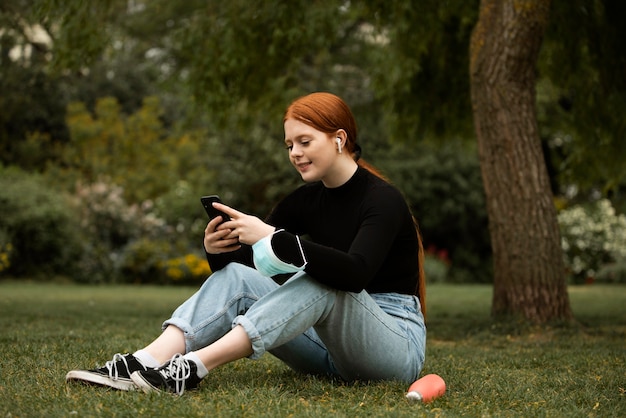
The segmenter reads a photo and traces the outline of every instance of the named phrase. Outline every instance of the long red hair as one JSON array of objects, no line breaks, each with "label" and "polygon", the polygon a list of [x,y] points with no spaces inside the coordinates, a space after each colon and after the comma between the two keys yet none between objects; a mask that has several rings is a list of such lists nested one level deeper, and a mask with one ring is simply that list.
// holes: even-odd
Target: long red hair
[{"label": "long red hair", "polygon": [[[347,137],[344,147],[353,157],[359,166],[364,168],[385,181],[390,182],[378,169],[360,158],[361,149],[357,142],[357,127],[355,119],[348,105],[340,98],[334,94],[322,92],[317,92],[299,98],[292,102],[288,107],[283,118],[283,122],[290,118],[309,125],[319,131],[332,135],[341,129],[345,131]],[[423,267],[424,261],[424,253],[421,234],[415,217],[413,217],[418,240],[418,286],[417,291],[420,302],[422,313],[426,315],[425,275]]]}]

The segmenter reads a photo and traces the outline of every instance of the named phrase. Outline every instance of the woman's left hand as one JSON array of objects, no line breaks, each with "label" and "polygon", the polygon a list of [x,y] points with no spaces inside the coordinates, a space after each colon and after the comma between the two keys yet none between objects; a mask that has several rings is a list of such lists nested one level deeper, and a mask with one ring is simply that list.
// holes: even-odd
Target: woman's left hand
[{"label": "woman's left hand", "polygon": [[248,245],[252,245],[266,236],[271,234],[275,231],[275,227],[268,225],[257,217],[245,214],[221,203],[214,203],[212,206],[230,216],[231,220],[223,223],[217,227],[217,230],[231,229],[231,232],[224,238],[228,239],[233,238],[238,238],[239,242]]}]

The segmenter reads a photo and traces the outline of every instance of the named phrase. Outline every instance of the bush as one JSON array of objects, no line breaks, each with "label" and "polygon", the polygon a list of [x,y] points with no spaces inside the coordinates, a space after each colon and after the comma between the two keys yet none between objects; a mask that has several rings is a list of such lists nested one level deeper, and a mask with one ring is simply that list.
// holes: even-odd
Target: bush
[{"label": "bush", "polygon": [[204,279],[212,273],[208,264],[205,258],[193,253],[190,253],[183,256],[170,259],[160,263],[159,266],[163,271],[169,283],[188,284],[195,284],[204,281]]},{"label": "bush", "polygon": [[184,285],[196,285],[203,282],[212,272],[204,255],[193,253],[188,253],[178,257],[175,251],[170,243],[163,240],[154,240],[140,239],[130,244],[124,251],[124,258],[121,268],[121,273],[126,280],[135,283],[171,284]]},{"label": "bush", "polygon": [[2,272],[8,275],[19,277],[27,276],[39,278],[46,275],[70,275],[74,273],[79,256],[79,232],[74,221],[75,215],[66,197],[50,188],[41,176],[27,173],[15,167],[4,168],[0,167],[0,229],[0,251],[3,267]]},{"label": "bush", "polygon": [[[203,254],[189,253],[184,254],[184,251],[178,251],[170,242],[163,240],[139,239],[128,245],[124,252],[124,258],[121,268],[121,273],[126,280],[135,283],[144,283],[190,285],[201,283],[212,273],[206,259]],[[176,255],[183,253],[183,256]]]},{"label": "bush", "polygon": [[450,267],[447,258],[441,256],[441,253],[435,252],[431,250],[425,253],[424,262],[424,271],[426,280],[428,284],[437,283],[443,283],[447,281]]},{"label": "bush", "polygon": [[5,270],[7,270],[10,266],[10,259],[12,251],[13,246],[9,239],[8,234],[4,231],[0,230],[0,274]]},{"label": "bush", "polygon": [[597,282],[606,283],[611,283],[626,284],[626,258],[618,260],[614,263],[607,264],[601,267],[596,276]]},{"label": "bush", "polygon": [[165,237],[157,239],[140,238],[128,244],[123,251],[123,259],[121,265],[121,273],[125,280],[134,283],[148,283],[165,284],[173,282],[176,283],[179,277],[172,277],[168,276],[166,266],[169,260],[176,256],[175,246]]},{"label": "bush", "polygon": [[[78,184],[75,197],[75,207],[79,215],[78,219],[84,235],[80,265],[80,270],[76,277],[78,281],[93,283],[141,280],[140,276],[122,277],[122,270],[138,273],[149,273],[150,266],[140,266],[131,259],[142,260],[142,254],[131,255],[125,254],[142,248],[140,244],[134,242],[141,239],[159,241],[168,239],[168,225],[153,213],[154,206],[151,201],[130,205],[124,200],[124,189],[103,180],[89,185]],[[129,265],[135,266],[129,270]]]},{"label": "bush", "polygon": [[[172,189],[160,196],[155,201],[155,211],[161,219],[171,226],[180,239],[190,243],[189,245],[200,248],[202,239],[208,220],[207,216],[200,202],[200,196],[204,193],[186,181],[180,180],[176,184]],[[209,194],[205,190],[204,194]]]},{"label": "bush", "polygon": [[462,144],[451,144],[446,146],[410,148],[399,144],[388,155],[391,159],[376,163],[400,190],[404,192],[419,223],[426,248],[431,247],[448,250],[450,264],[447,280],[453,282],[490,282],[492,278],[492,263],[491,248],[483,186],[478,158],[475,151]]},{"label": "bush", "polygon": [[[169,194],[166,199],[158,199],[158,206],[147,200],[139,204],[128,204],[124,197],[124,188],[103,180],[89,185],[81,184],[77,187],[75,201],[81,227],[86,236],[83,242],[80,272],[75,276],[78,281],[93,283],[121,282],[163,284],[195,284],[211,273],[205,258],[190,251],[190,247],[197,252],[201,249],[201,235],[206,224],[204,220],[197,226],[194,214],[188,215],[195,209],[201,217],[205,217],[197,195],[193,200],[182,183],[179,192]],[[169,217],[170,223],[166,222],[157,212]]]},{"label": "bush", "polygon": [[618,260],[626,258],[626,216],[617,214],[609,201],[604,198],[586,206],[576,205],[561,211],[558,216],[561,231],[562,245],[566,264],[574,282],[579,283],[594,279],[603,266],[613,263]]}]

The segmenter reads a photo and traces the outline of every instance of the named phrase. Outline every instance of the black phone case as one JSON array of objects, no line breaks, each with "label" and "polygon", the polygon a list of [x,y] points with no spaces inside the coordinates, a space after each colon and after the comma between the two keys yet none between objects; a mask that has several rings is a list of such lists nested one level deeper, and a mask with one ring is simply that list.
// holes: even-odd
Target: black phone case
[{"label": "black phone case", "polygon": [[230,217],[224,213],[215,209],[212,205],[213,202],[217,202],[221,203],[221,199],[216,195],[209,196],[205,196],[201,197],[201,202],[206,212],[210,219],[212,219],[218,216],[222,216],[223,222],[230,220]]}]

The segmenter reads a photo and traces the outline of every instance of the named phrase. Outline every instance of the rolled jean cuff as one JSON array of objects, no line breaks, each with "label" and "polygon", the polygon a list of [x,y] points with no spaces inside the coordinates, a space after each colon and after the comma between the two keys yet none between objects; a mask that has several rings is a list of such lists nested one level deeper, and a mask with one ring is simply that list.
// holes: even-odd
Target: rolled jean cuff
[{"label": "rolled jean cuff", "polygon": [[162,327],[163,332],[167,327],[171,325],[176,327],[182,331],[184,335],[186,352],[185,354],[196,349],[193,344],[195,340],[195,335],[192,326],[186,321],[182,319],[177,317],[173,317],[163,322]]},{"label": "rolled jean cuff", "polygon": [[253,353],[247,358],[252,359],[259,359],[266,351],[264,343],[258,331],[254,325],[249,319],[242,315],[238,315],[240,316],[235,317],[232,323],[233,328],[238,325],[242,326],[247,334],[250,340],[252,345]]}]

